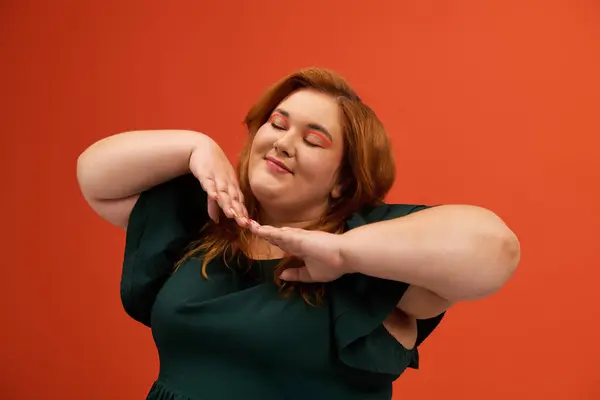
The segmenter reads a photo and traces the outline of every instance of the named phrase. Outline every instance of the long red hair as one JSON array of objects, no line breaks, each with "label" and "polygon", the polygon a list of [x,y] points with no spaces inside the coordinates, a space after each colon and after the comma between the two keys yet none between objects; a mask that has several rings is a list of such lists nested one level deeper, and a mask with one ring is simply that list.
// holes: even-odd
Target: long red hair
[{"label": "long red hair", "polygon": [[[249,133],[249,137],[239,159],[237,170],[240,188],[245,198],[245,205],[251,219],[259,218],[260,205],[250,190],[248,175],[248,165],[252,141],[259,128],[266,123],[274,109],[289,95],[301,89],[313,89],[330,95],[336,99],[341,113],[342,129],[344,137],[344,152],[338,175],[342,186],[341,196],[336,199],[331,198],[327,211],[320,219],[307,228],[336,233],[343,232],[345,222],[351,215],[365,207],[381,203],[393,184],[395,177],[395,165],[388,135],[383,125],[374,112],[364,104],[346,81],[334,71],[317,68],[310,68],[297,71],[272,85],[259,99],[249,111],[244,121]],[[204,227],[200,240],[194,242],[176,267],[192,256],[203,254],[202,275],[208,279],[207,266],[212,259],[222,256],[227,266],[230,261],[239,261],[242,254],[249,260],[253,259],[250,233],[240,227],[232,220],[223,217],[218,225],[211,222]],[[286,257],[278,265],[274,274],[274,281],[285,295],[297,290],[305,301],[310,304],[318,303],[324,298],[324,284],[285,283],[278,278],[283,269],[301,266],[301,260]]]}]

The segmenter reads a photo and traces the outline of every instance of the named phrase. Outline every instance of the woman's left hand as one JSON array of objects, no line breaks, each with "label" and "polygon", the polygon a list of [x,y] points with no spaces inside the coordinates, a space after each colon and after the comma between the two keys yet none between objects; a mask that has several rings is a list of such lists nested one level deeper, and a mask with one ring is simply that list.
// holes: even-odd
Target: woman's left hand
[{"label": "woman's left hand", "polygon": [[342,235],[318,231],[312,231],[288,227],[278,228],[253,222],[249,225],[252,232],[280,248],[289,255],[302,259],[304,263],[303,267],[286,269],[279,278],[286,281],[313,282],[328,282],[336,280],[346,273],[341,255],[342,241]]}]

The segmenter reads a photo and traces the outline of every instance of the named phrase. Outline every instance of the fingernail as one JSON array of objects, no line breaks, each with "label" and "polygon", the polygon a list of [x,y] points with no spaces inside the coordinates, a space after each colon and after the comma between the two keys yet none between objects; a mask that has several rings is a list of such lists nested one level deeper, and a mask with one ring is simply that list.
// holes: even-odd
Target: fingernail
[{"label": "fingernail", "polygon": [[236,218],[238,218],[238,214],[236,213],[234,209],[230,208],[229,210],[232,215]]}]

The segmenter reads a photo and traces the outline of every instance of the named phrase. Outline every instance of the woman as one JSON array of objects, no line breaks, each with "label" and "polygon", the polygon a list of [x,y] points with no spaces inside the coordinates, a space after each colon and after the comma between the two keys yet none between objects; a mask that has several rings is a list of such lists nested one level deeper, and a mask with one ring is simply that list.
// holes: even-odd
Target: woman
[{"label": "woman", "polygon": [[78,159],[78,179],[85,199],[101,217],[127,230],[121,292],[124,308],[131,317],[151,328],[160,356],[160,373],[147,398],[156,399],[390,399],[393,381],[408,367],[418,368],[418,345],[433,331],[451,304],[486,297],[499,289],[512,274],[519,260],[519,245],[515,236],[494,213],[478,207],[462,205],[427,206],[382,203],[394,180],[395,170],[390,144],[382,123],[338,74],[322,69],[305,69],[288,76],[267,90],[244,119],[250,135],[239,161],[237,175],[220,147],[206,135],[188,131],[129,132],[109,137],[90,146]]}]

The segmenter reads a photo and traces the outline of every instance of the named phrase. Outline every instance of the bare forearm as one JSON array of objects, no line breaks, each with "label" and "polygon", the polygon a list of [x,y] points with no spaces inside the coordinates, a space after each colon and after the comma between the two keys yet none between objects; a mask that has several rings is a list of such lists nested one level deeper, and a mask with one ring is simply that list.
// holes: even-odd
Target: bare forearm
[{"label": "bare forearm", "polygon": [[136,131],[122,133],[105,138],[93,144],[79,156],[77,166],[77,177],[83,193],[85,197],[100,200],[121,199],[136,194],[165,181],[188,172],[190,154],[195,146],[208,144],[212,139],[198,132],[179,130],[164,130],[162,131]]},{"label": "bare forearm", "polygon": [[515,236],[497,216],[489,211],[478,207],[447,205],[424,210],[401,218],[367,225],[350,231],[344,234],[342,255],[344,266],[348,271],[407,283],[428,289],[443,298],[453,302],[476,299],[487,296],[500,288],[512,274],[519,260],[519,243]]}]

